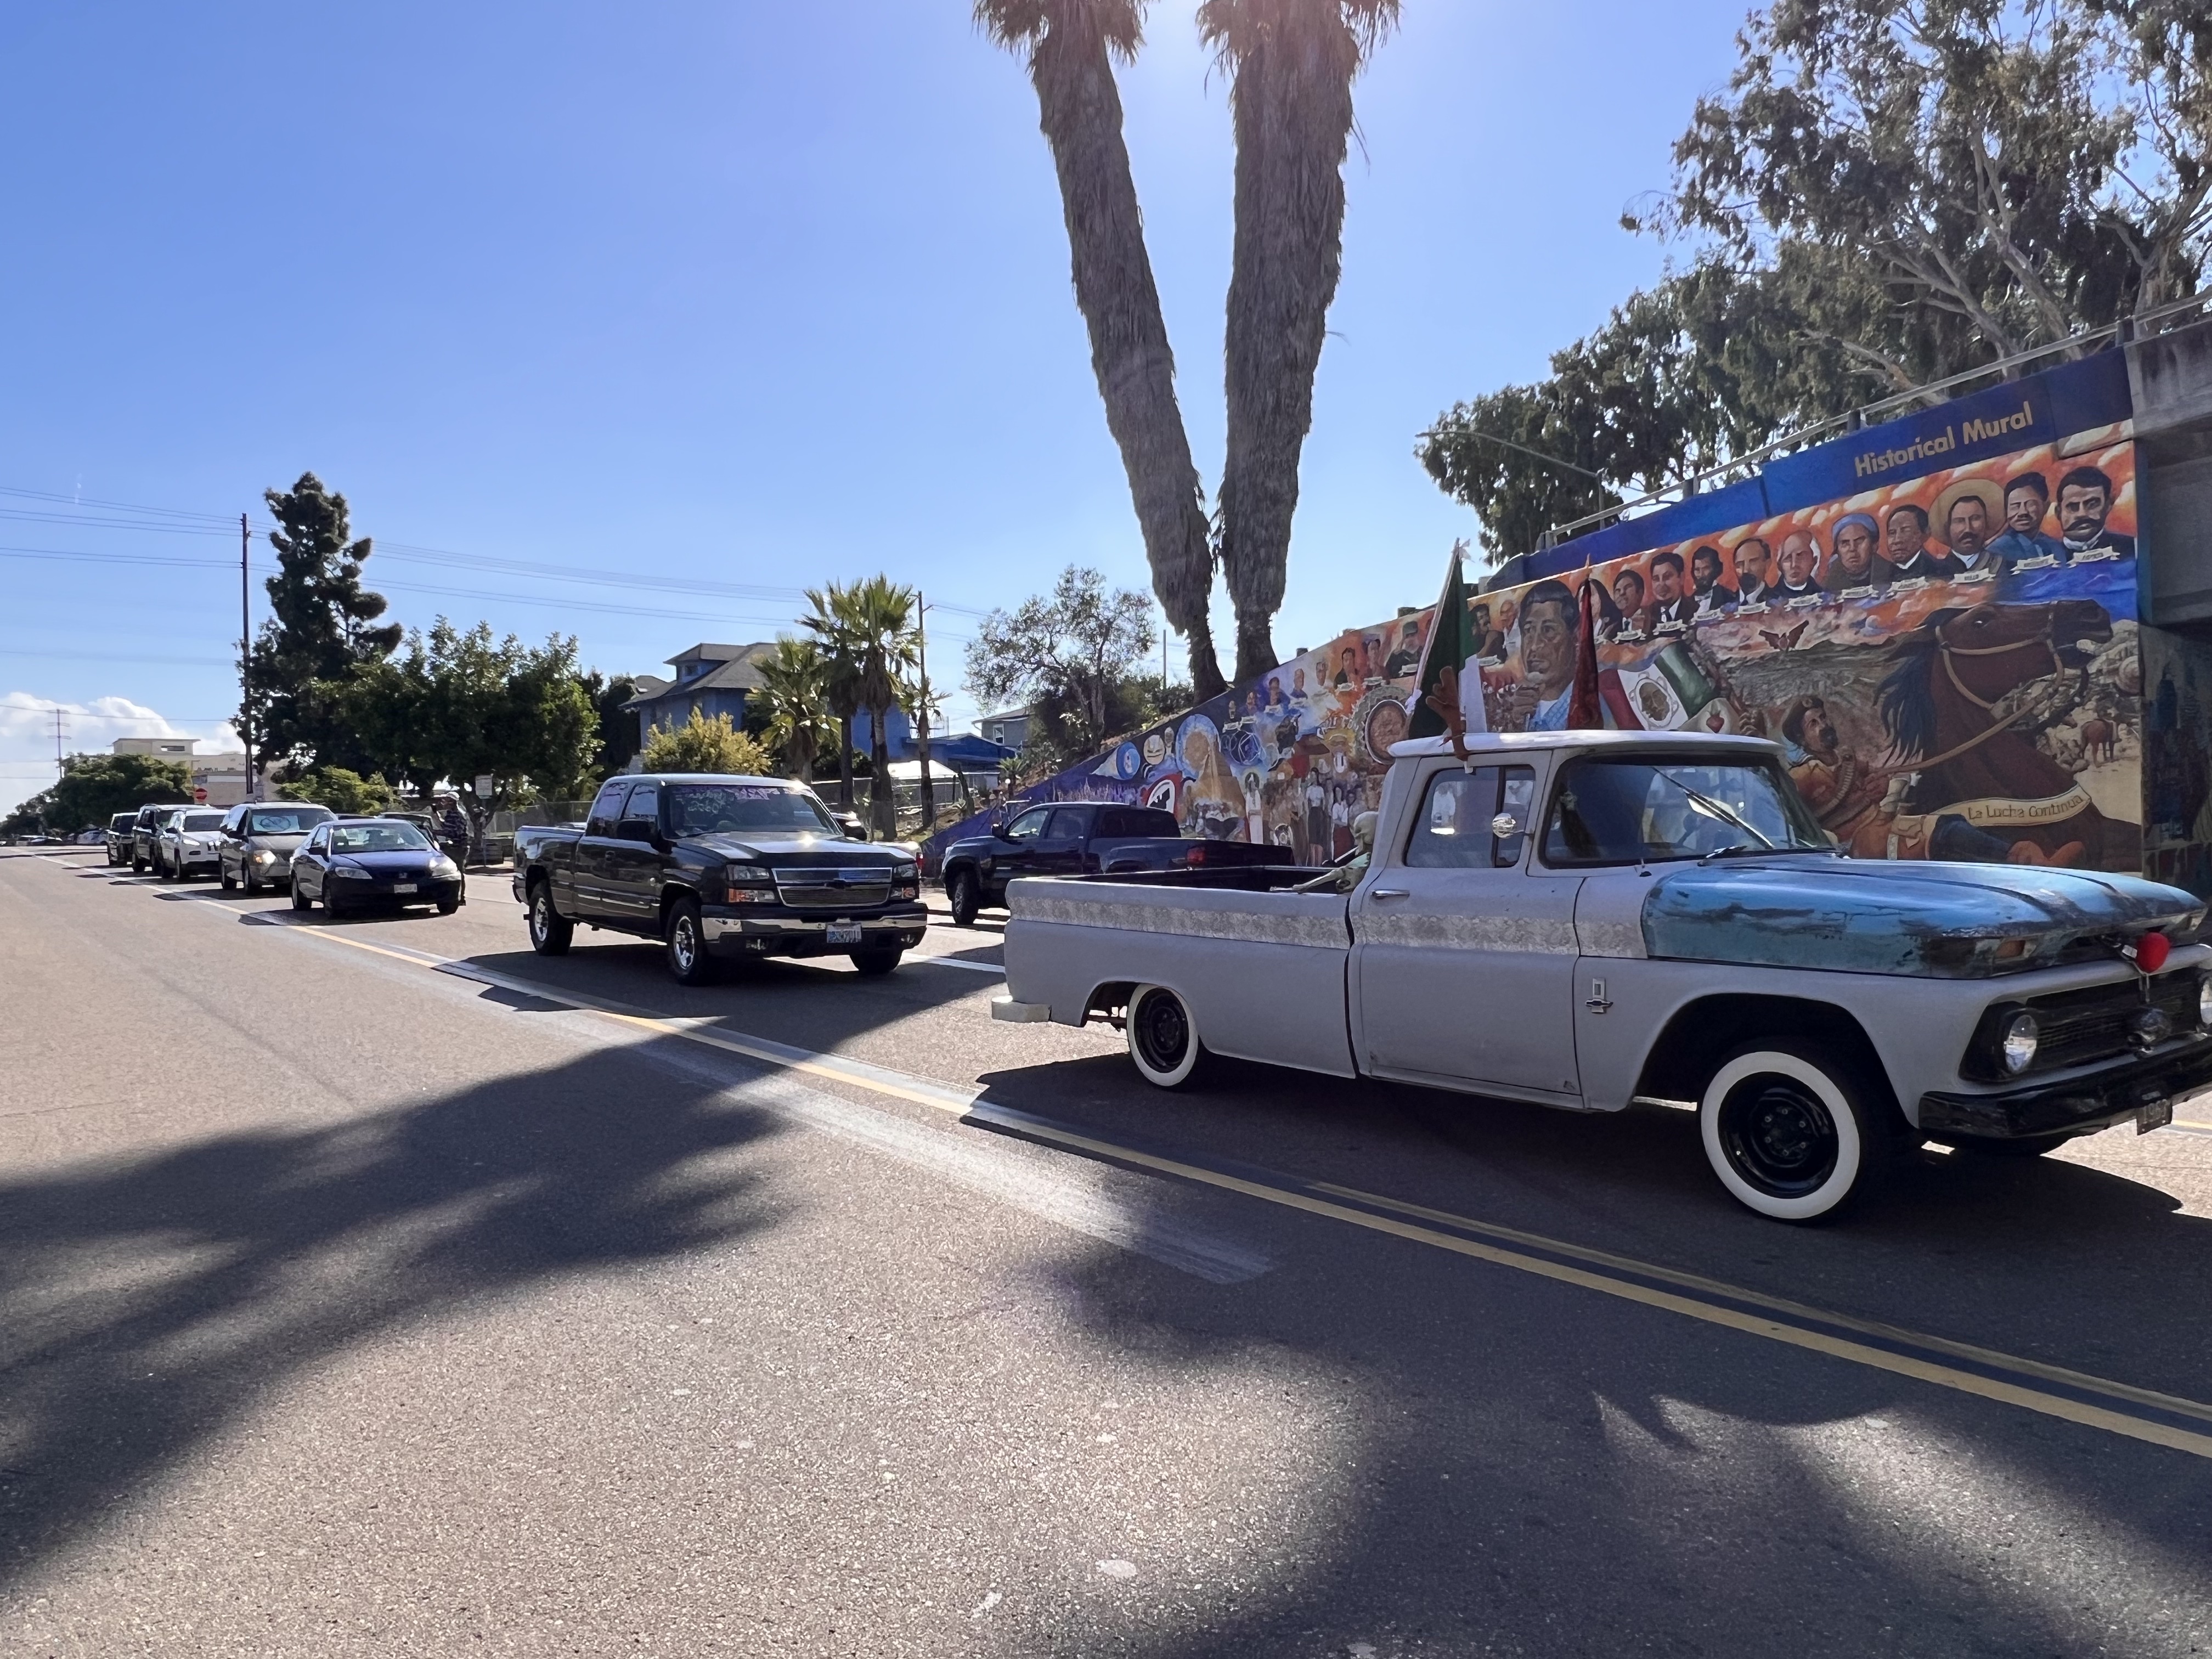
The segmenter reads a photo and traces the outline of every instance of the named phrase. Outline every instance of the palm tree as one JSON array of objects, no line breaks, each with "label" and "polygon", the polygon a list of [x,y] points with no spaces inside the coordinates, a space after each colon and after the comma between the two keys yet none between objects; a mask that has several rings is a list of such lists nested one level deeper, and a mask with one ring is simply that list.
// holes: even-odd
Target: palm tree
[{"label": "palm tree", "polygon": [[1313,381],[1340,274],[1345,194],[1341,172],[1354,119],[1352,86],[1362,65],[1399,20],[1399,0],[1203,0],[1197,13],[1201,34],[1232,80],[1231,112],[1237,150],[1234,189],[1235,228],[1225,343],[1228,444],[1218,496],[1219,553],[1237,621],[1236,676],[1241,683],[1277,665],[1270,625],[1283,596],[1303,441],[1310,427]]},{"label": "palm tree", "polygon": [[[827,641],[833,697],[842,678],[856,708],[866,708],[870,715],[871,818],[872,833],[887,840],[896,833],[896,807],[890,769],[888,732],[890,713],[900,702],[915,661],[915,593],[879,574],[846,586],[831,585],[823,595],[808,589],[807,597],[818,614],[800,619]],[[850,759],[846,762],[848,811]],[[849,751],[849,714],[847,718],[847,755]]]},{"label": "palm tree", "polygon": [[1113,61],[1130,62],[1141,42],[1146,0],[975,0],[975,19],[997,45],[1027,55],[1027,68],[1039,100],[1041,126],[1054,160],[1070,244],[1074,296],[1088,327],[1094,368],[1111,434],[1121,451],[1158,596],[1170,623],[1187,641],[1194,685],[1201,700],[1224,688],[1207,621],[1213,562],[1200,486],[1175,392],[1174,363],[1148,253],[1127,149]]},{"label": "palm tree", "polygon": [[760,679],[759,706],[767,717],[764,735],[781,753],[786,770],[799,781],[811,782],[814,760],[836,741],[837,732],[830,719],[826,691],[827,664],[819,648],[811,641],[781,635],[774,651],[757,665]]},{"label": "palm tree", "polygon": [[803,592],[813,610],[798,621],[814,635],[813,642],[823,661],[823,692],[825,705],[837,723],[836,745],[842,793],[841,810],[850,812],[854,799],[852,723],[860,707],[858,694],[858,665],[853,641],[842,617],[842,590],[833,584],[825,590],[806,589]]}]

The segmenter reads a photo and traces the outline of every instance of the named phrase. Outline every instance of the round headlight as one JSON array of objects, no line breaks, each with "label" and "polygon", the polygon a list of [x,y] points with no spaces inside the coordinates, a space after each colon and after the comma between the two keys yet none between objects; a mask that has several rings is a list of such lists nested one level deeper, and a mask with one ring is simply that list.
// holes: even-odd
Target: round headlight
[{"label": "round headlight", "polygon": [[2009,1075],[2020,1075],[2033,1062],[2040,1036],[2038,1023],[2033,1012],[2023,1011],[2012,1017],[2004,1027],[2000,1048],[2003,1066]]},{"label": "round headlight", "polygon": [[2200,1024],[2212,1028],[2212,975],[2200,979],[2198,1000],[2198,1018]]}]

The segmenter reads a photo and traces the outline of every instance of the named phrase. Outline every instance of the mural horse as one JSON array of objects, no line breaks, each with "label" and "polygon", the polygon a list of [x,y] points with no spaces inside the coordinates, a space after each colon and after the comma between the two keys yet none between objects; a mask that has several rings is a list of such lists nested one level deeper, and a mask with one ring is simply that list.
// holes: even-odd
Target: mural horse
[{"label": "mural horse", "polygon": [[1996,604],[1939,610],[1892,647],[1902,659],[1881,684],[1878,702],[1898,769],[1883,817],[1854,837],[1854,846],[1871,830],[1885,843],[1862,854],[2068,865],[2133,872],[2142,867],[2141,826],[2104,817],[2077,779],[2015,728],[2033,702],[2007,715],[1996,712],[2011,694],[2039,681],[2057,682],[2088,664],[2082,645],[2107,641],[2114,635],[2110,615],[2094,600],[2068,599],[2035,606]]}]

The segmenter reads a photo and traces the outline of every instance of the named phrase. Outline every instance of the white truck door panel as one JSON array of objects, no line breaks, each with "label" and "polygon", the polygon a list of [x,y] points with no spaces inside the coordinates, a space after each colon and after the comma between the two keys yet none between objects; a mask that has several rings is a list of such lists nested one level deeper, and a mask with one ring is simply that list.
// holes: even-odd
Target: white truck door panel
[{"label": "white truck door panel", "polygon": [[1390,848],[1354,899],[1354,994],[1358,999],[1363,1068],[1376,1074],[1478,1085],[1571,1102],[1579,1097],[1572,999],[1577,950],[1573,913],[1581,876],[1528,868],[1528,829],[1534,817],[1535,774],[1526,765],[1463,767],[1449,763],[1425,776]]}]

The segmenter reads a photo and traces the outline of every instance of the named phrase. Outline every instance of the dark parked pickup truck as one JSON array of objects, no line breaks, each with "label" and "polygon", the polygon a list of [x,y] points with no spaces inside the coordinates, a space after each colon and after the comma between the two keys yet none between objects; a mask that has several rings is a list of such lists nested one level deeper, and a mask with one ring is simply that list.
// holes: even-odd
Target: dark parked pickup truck
[{"label": "dark parked pickup truck", "polygon": [[1175,815],[1164,810],[1097,802],[1063,802],[1030,807],[987,836],[952,842],[944,852],[941,871],[954,922],[966,927],[983,905],[1005,906],[1007,882],[1020,877],[1164,871],[1182,867],[1294,866],[1297,861],[1290,849],[1247,842],[1184,838]]},{"label": "dark parked pickup truck", "polygon": [[526,905],[532,949],[550,956],[567,951],[577,923],[663,941],[670,970],[679,981],[701,984],[713,978],[718,960],[847,954],[862,974],[887,974],[922,936],[927,915],[919,899],[919,865],[903,850],[849,840],[811,791],[788,781],[732,775],[660,775],[617,777],[601,787],[584,827],[523,827],[516,831],[514,892]]}]

